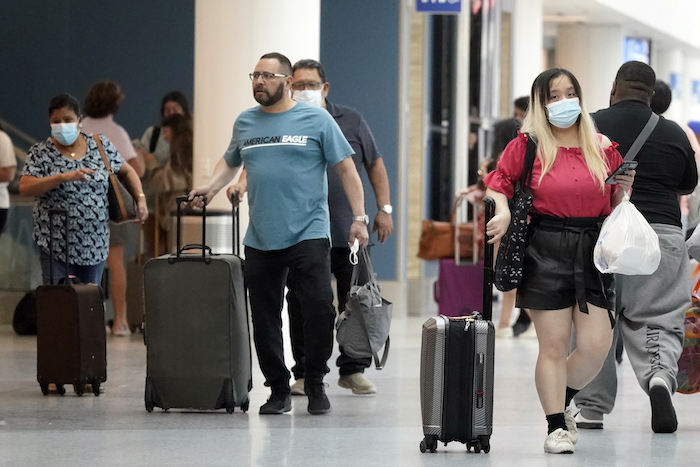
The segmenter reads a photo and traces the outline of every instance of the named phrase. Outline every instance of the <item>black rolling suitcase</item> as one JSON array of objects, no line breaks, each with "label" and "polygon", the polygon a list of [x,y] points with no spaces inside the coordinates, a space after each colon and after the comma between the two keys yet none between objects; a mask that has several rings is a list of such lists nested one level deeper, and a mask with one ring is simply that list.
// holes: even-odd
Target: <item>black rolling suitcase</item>
[{"label": "black rolling suitcase", "polygon": [[[495,330],[492,321],[493,246],[485,242],[483,302],[483,313],[460,317],[439,316],[424,322],[422,330],[421,365],[420,376],[421,404],[424,438],[420,444],[420,452],[435,452],[438,442],[448,443],[454,440],[466,444],[468,450],[489,452],[493,417],[494,363]],[[486,223],[492,218],[495,206],[492,198],[485,197]]]},{"label": "black rolling suitcase", "polygon": [[[36,291],[37,327],[37,379],[44,395],[49,393],[49,384],[54,384],[61,395],[65,394],[64,384],[71,384],[78,395],[83,395],[86,385],[90,384],[95,397],[100,395],[100,384],[106,380],[106,333],[104,323],[104,306],[102,289],[99,285],[73,283],[66,268],[66,279],[61,285],[40,285]],[[59,215],[65,218],[66,257],[68,252],[68,213],[64,210],[50,210],[49,215],[50,231],[49,252],[52,272],[53,257],[54,218]]]},{"label": "black rolling suitcase", "polygon": [[[231,414],[238,405],[245,413],[249,406],[249,392],[252,387],[251,354],[246,295],[243,278],[243,262],[238,255],[239,243],[238,210],[234,207],[234,255],[214,255],[203,245],[190,245],[180,248],[180,224],[177,225],[177,254],[165,255],[149,260],[144,268],[145,322],[145,336],[147,347],[147,373],[145,391],[145,407],[150,412],[155,407],[209,410],[225,408]],[[182,196],[178,201],[178,219],[181,213],[180,205],[188,199]],[[206,210],[203,214],[203,240],[205,237]],[[202,250],[194,254],[190,250]]]}]

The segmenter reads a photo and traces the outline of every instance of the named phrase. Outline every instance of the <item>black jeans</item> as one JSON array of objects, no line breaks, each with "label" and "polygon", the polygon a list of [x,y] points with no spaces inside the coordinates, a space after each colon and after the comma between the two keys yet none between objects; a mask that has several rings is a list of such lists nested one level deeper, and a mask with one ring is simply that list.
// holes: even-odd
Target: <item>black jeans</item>
[{"label": "black jeans", "polygon": [[245,246],[246,263],[245,278],[249,293],[256,350],[261,369],[266,380],[265,385],[273,388],[273,392],[288,394],[290,373],[284,362],[281,312],[283,303],[284,288],[288,271],[297,278],[297,295],[302,311],[302,335],[307,336],[304,340],[304,351],[306,356],[305,379],[320,381],[329,370],[327,362],[331,355],[333,344],[333,330],[335,314],[332,303],[333,296],[330,281],[330,245],[327,239],[305,240],[284,250],[262,251]]},{"label": "black jeans", "polygon": [[[288,308],[290,322],[290,335],[295,363],[292,369],[295,379],[304,378],[305,366],[305,348],[303,326],[302,306],[296,295],[296,291],[300,289],[294,274],[291,270],[286,282],[289,289],[287,296]],[[331,251],[331,272],[336,277],[338,302],[338,313],[342,313],[345,309],[346,298],[351,286],[351,279],[353,267],[349,260],[350,248],[339,248],[333,247]],[[340,375],[347,375],[362,372],[371,365],[371,358],[356,359],[348,356],[341,346],[339,356],[336,362]],[[365,283],[369,279],[360,276],[360,283]]]},{"label": "black jeans", "polygon": [[4,229],[4,227],[6,223],[8,215],[8,209],[0,209],[0,235],[1,235]]}]

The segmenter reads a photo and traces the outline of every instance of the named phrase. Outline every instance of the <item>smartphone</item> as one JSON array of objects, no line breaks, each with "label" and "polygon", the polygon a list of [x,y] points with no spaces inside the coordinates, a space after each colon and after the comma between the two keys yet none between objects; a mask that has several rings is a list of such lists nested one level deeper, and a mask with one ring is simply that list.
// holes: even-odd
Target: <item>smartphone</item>
[{"label": "smartphone", "polygon": [[624,161],[606,180],[606,184],[616,185],[618,183],[614,178],[618,175],[623,174],[628,170],[633,170],[638,166],[638,162],[634,160],[630,161]]}]

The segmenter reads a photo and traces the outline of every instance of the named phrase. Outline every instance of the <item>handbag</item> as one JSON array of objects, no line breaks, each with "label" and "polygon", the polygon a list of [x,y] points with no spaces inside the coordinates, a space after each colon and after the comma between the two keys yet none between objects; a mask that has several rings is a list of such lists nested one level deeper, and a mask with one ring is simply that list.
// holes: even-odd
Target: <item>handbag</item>
[{"label": "handbag", "polygon": [[101,156],[101,157],[109,175],[108,201],[109,219],[116,223],[121,223],[130,221],[138,217],[138,208],[132,196],[120,181],[114,172],[104,151],[102,143],[98,135],[93,135]]},{"label": "handbag", "polygon": [[524,161],[523,173],[520,180],[516,185],[516,190],[510,203],[511,217],[510,223],[505,234],[501,239],[494,269],[494,283],[497,289],[504,292],[517,288],[522,281],[525,252],[527,245],[527,218],[533,202],[533,196],[529,190],[529,184],[535,160],[537,148],[536,142],[528,134],[528,139]]},{"label": "handbag", "polygon": [[[345,311],[341,313],[336,324],[336,337],[339,344],[347,355],[353,358],[374,358],[376,369],[381,370],[385,365],[389,354],[390,342],[389,334],[393,307],[392,303],[381,297],[380,288],[375,275],[368,252],[365,248],[361,248],[358,261],[353,270],[350,290],[347,296]],[[367,283],[359,284],[361,275],[367,277]],[[383,356],[379,358],[379,351],[384,347]]]},{"label": "handbag", "polygon": [[483,250],[478,246],[483,246],[483,234],[478,227],[478,219],[476,208],[473,221],[466,223],[456,223],[456,213],[463,201],[467,198],[467,194],[461,194],[456,197],[449,221],[423,220],[421,235],[417,257],[426,260],[435,260],[454,257],[456,264],[462,258],[470,258],[475,264],[483,254]]},{"label": "handbag", "polygon": [[[692,298],[692,303],[690,307],[686,312],[684,326],[684,340],[682,353],[678,361],[678,375],[677,373],[678,392],[685,394],[689,394],[700,392],[700,298],[698,298],[698,290],[700,287],[700,279],[699,277],[693,289]],[[700,271],[700,266],[696,266],[693,276]]]},{"label": "handbag", "polygon": [[605,220],[602,225],[601,230],[595,245],[593,255],[594,264],[600,272],[628,275],[649,275],[655,272],[660,262],[660,249],[658,236],[643,216],[629,200],[629,195],[625,194],[621,202]]}]

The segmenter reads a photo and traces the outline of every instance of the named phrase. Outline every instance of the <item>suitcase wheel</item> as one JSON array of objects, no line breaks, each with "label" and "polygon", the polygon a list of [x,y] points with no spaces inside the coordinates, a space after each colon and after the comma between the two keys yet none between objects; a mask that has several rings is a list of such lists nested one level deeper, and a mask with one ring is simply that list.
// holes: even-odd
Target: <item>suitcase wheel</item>
[{"label": "suitcase wheel", "polygon": [[100,394],[100,384],[102,384],[98,381],[94,381],[92,384],[92,389],[94,396],[98,397]]},{"label": "suitcase wheel", "polygon": [[241,409],[244,413],[248,411],[250,402],[248,398],[246,398],[244,402],[240,405]]},{"label": "suitcase wheel", "polygon": [[431,453],[435,453],[437,449],[437,438],[433,436],[426,436],[420,443],[420,452],[424,453],[429,450]]},{"label": "suitcase wheel", "polygon": [[232,414],[234,411],[235,407],[233,405],[230,405],[226,406],[226,411],[228,414]]},{"label": "suitcase wheel", "polygon": [[44,396],[48,395],[49,391],[49,389],[48,384],[44,383],[40,384],[40,385],[42,393]]},{"label": "suitcase wheel", "polygon": [[479,437],[479,442],[482,449],[484,453],[489,453],[490,449],[490,437],[488,436],[481,436],[483,437]]},{"label": "suitcase wheel", "polygon": [[73,385],[74,389],[74,392],[80,397],[84,394],[85,388],[86,387],[82,384],[75,384]]},{"label": "suitcase wheel", "polygon": [[61,385],[57,385],[57,389],[58,393],[62,396],[65,395],[66,391],[63,384],[59,384]]}]

